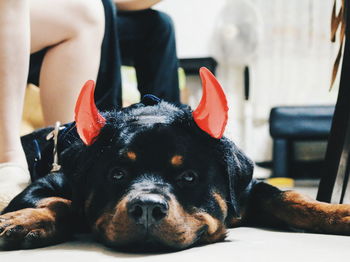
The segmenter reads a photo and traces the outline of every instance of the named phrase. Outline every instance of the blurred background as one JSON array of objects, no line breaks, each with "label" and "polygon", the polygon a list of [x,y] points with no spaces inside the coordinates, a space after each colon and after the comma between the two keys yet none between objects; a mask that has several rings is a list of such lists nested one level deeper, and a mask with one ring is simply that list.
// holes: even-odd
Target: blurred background
[{"label": "blurred background", "polygon": [[[330,41],[330,22],[333,0],[303,0],[218,0],[214,1],[192,0],[161,1],[161,3],[155,7],[166,12],[173,18],[176,31],[179,59],[213,58],[217,63],[216,74],[229,97],[230,109],[229,125],[226,134],[248,153],[261,166],[269,169],[259,169],[256,176],[272,176],[273,156],[273,140],[271,136],[269,123],[271,108],[276,107],[290,106],[297,109],[301,106],[319,106],[334,105],[337,97],[337,83],[330,92],[331,73],[335,57],[339,47]],[[326,146],[326,140],[311,137],[299,139],[295,139],[288,147],[290,176],[311,177],[318,177],[319,163],[324,157]],[[201,87],[196,76],[186,76],[186,87],[189,91],[189,101],[194,107],[198,102],[196,90]],[[249,97],[248,102],[244,90],[249,79]],[[295,117],[303,117],[303,113],[310,117],[307,107],[305,112],[297,113]],[[244,70],[249,67],[249,77],[244,78]]]},{"label": "blurred background", "polygon": [[[331,75],[333,64],[340,45],[330,42],[330,25],[333,0],[217,0],[163,0],[153,8],[169,13],[173,20],[176,32],[177,50],[180,61],[179,76],[182,102],[189,104],[194,108],[198,105],[201,95],[201,87],[198,71],[201,66],[206,66],[215,73],[227,94],[230,108],[228,127],[225,134],[243,149],[257,164],[255,176],[259,178],[279,177],[311,179],[316,186],[324,165],[324,157],[335,104],[338,92],[338,78],[330,91]],[[28,88],[25,101],[23,134],[43,126],[42,115],[34,104],[39,104],[38,89]],[[132,67],[122,67],[123,92],[123,104],[127,105],[140,101],[135,72]]]}]

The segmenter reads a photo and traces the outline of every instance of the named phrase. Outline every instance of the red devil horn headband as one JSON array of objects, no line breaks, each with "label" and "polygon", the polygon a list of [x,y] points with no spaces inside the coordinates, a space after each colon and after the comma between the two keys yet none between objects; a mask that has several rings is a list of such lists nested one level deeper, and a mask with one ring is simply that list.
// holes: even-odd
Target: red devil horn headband
[{"label": "red devil horn headband", "polygon": [[193,111],[193,117],[198,127],[213,137],[219,139],[222,137],[227,123],[228,115],[228,109],[226,97],[221,86],[213,74],[206,68],[202,67],[200,70],[200,75],[202,82],[202,86],[203,92],[202,97],[200,103],[195,111]]},{"label": "red devil horn headband", "polygon": [[95,104],[94,97],[94,90],[95,85],[94,81],[90,80],[85,83],[85,84],[81,91],[76,104],[75,111],[75,119],[76,123],[77,131],[80,137],[86,145],[91,145],[100,132],[101,128],[104,126],[106,121],[104,117],[99,113]]},{"label": "red devil horn headband", "polygon": [[[199,105],[195,111],[193,111],[193,117],[198,127],[213,137],[219,139],[222,137],[227,123],[228,115],[228,109],[226,97],[219,83],[211,72],[203,66],[200,70],[200,75],[202,82],[203,94]],[[77,130],[80,137],[86,145],[91,145],[100,132],[106,121],[104,117],[99,113],[94,100],[94,89],[95,85],[94,81],[90,80],[84,86],[81,91],[75,107],[75,118]]]}]

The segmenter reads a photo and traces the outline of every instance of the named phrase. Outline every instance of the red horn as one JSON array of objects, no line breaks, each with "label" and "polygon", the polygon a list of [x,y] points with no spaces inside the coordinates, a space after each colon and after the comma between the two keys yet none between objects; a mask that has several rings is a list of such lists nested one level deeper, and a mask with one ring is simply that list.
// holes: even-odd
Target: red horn
[{"label": "red horn", "polygon": [[202,82],[203,94],[200,103],[195,111],[192,113],[194,120],[200,129],[201,129],[213,137],[219,139],[222,137],[227,123],[228,115],[228,109],[226,97],[221,86],[213,74],[206,68],[202,67],[200,70],[200,75]]},{"label": "red horn", "polygon": [[99,113],[94,100],[94,93],[95,85],[94,81],[90,80],[85,83],[79,95],[75,108],[75,120],[78,133],[83,142],[87,145],[91,145],[100,132],[101,128],[104,126],[106,121],[104,117]]}]

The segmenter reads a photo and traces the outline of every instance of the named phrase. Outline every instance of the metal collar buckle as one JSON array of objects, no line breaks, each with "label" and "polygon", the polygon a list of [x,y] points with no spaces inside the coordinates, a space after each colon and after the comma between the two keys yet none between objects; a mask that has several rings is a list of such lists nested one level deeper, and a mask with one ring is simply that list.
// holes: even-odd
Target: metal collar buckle
[{"label": "metal collar buckle", "polygon": [[63,125],[61,128],[61,124],[58,120],[55,124],[55,126],[54,130],[47,135],[46,139],[49,140],[53,138],[54,142],[53,157],[53,159],[52,168],[50,172],[57,172],[61,170],[61,165],[59,165],[58,160],[58,154],[57,150],[58,140],[59,131],[64,129]]}]

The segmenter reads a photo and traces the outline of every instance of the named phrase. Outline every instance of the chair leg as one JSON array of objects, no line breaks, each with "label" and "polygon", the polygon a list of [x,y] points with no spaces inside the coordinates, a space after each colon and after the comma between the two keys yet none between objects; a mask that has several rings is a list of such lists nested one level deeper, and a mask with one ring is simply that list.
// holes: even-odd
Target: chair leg
[{"label": "chair leg", "polygon": [[273,146],[273,172],[272,176],[275,177],[288,177],[289,175],[289,153],[290,155],[289,148],[289,143],[287,139],[274,139]]},{"label": "chair leg", "polygon": [[[326,163],[325,169],[320,183],[317,198],[317,200],[321,201],[337,203],[350,203],[350,198],[348,185],[350,168],[349,158],[350,146],[350,106],[349,102],[350,96],[350,88],[349,90],[350,76],[349,72],[350,66],[350,42],[345,40],[345,45],[343,55],[338,96],[333,119],[332,126],[328,141],[328,145],[325,159]],[[345,1],[345,12],[346,24],[350,24],[350,7],[348,1]],[[346,26],[346,39],[349,39],[350,35],[350,27]]]}]

